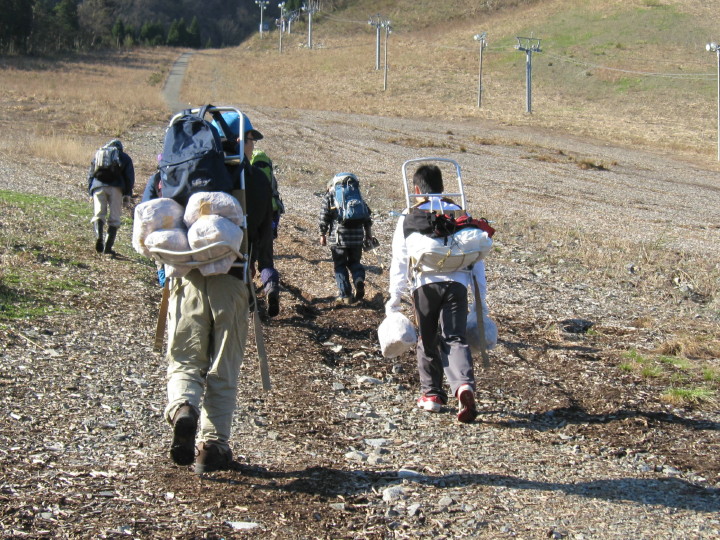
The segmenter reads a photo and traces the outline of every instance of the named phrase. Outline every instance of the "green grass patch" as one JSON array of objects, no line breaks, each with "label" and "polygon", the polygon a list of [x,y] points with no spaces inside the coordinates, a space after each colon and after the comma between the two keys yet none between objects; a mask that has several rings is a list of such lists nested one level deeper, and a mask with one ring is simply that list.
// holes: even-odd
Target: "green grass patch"
[{"label": "green grass patch", "polygon": [[705,388],[671,388],[662,395],[663,400],[676,404],[697,404],[703,402],[713,401],[715,398],[715,392]]},{"label": "green grass patch", "polygon": [[3,225],[0,229],[0,253],[4,263],[0,271],[0,320],[31,319],[54,313],[69,313],[74,311],[69,298],[92,290],[91,284],[86,281],[90,255],[90,232],[91,204],[18,192],[0,191],[0,212],[4,217]]}]

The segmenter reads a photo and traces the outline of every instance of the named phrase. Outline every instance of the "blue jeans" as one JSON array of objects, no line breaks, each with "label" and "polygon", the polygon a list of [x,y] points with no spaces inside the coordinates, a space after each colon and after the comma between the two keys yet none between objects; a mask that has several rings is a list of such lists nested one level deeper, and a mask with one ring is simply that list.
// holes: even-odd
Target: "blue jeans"
[{"label": "blue jeans", "polygon": [[352,297],[352,289],[349,279],[351,274],[353,285],[365,280],[365,268],[360,262],[362,254],[362,246],[357,246],[345,247],[333,246],[331,250],[332,257],[336,282],[339,292],[340,297]]}]

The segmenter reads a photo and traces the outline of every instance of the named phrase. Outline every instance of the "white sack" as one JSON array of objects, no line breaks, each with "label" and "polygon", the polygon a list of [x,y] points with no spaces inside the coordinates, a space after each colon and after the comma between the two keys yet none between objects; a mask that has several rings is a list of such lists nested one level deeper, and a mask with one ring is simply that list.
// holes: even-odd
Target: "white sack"
[{"label": "white sack", "polygon": [[[218,242],[226,242],[235,250],[239,252],[243,236],[243,232],[241,228],[230,220],[220,216],[214,215],[207,215],[200,218],[188,229],[188,239],[191,249],[197,250]],[[233,252],[226,246],[220,246],[202,251],[193,255],[194,260],[199,262],[208,261],[215,258],[229,255]]]},{"label": "white sack", "polygon": [[136,206],[134,216],[132,244],[134,249],[139,253],[151,258],[151,255],[145,246],[145,240],[148,235],[156,230],[182,228],[184,227],[183,220],[184,208],[174,200],[167,198],[159,198],[141,203]]},{"label": "white sack", "polygon": [[241,226],[243,222],[243,212],[240,204],[234,196],[224,192],[199,192],[190,196],[185,209],[184,219],[185,225],[189,228],[200,218],[204,216],[215,215],[221,216],[227,218],[235,224]]},{"label": "white sack", "polygon": [[492,247],[492,240],[485,231],[477,228],[465,228],[446,238],[435,238],[416,232],[411,233],[406,239],[407,252],[413,266],[421,261],[419,271],[426,271],[450,272],[465,268],[477,261],[483,259]]},{"label": "white sack", "polygon": [[385,358],[393,358],[399,356],[412,349],[417,344],[417,336],[415,328],[411,321],[404,315],[399,312],[392,312],[382,322],[378,328],[378,336],[382,353]]},{"label": "white sack", "polygon": [[152,254],[151,250],[155,248],[166,250],[179,253],[175,255],[160,254],[159,257],[165,262],[173,264],[180,264],[192,261],[192,255],[187,253],[190,249],[186,229],[167,229],[154,231],[145,237],[145,245],[148,250]]},{"label": "white sack", "polygon": [[[466,339],[472,353],[477,355],[482,354],[482,348],[475,304],[474,303],[469,306],[469,311],[467,319],[466,334]],[[498,329],[496,324],[489,316],[487,308],[483,302],[483,319],[485,335],[485,339],[487,350],[493,349],[497,345],[498,335]]]},{"label": "white sack", "polygon": [[233,263],[237,258],[235,254],[229,256],[219,260],[202,265],[198,267],[203,276],[207,276],[225,274],[231,269]]},{"label": "white sack", "polygon": [[181,278],[185,276],[192,268],[192,267],[186,265],[176,264],[173,265],[169,264],[164,265],[166,279],[167,278]]}]

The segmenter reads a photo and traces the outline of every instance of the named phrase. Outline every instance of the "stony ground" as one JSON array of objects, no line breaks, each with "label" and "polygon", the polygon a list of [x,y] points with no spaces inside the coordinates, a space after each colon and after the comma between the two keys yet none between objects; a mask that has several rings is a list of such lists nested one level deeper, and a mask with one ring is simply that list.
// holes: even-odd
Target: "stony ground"
[{"label": "stony ground", "polygon": [[[2,321],[0,382],[4,413],[0,420],[0,532],[7,538],[140,538],[462,538],[714,538],[720,536],[720,415],[715,401],[675,406],[660,399],[663,388],[651,378],[619,369],[629,350],[653,351],[682,333],[718,335],[717,305],[694,297],[671,273],[661,288],[645,287],[644,262],[617,253],[608,258],[628,271],[624,280],[609,279],[571,259],[573,238],[612,235],[655,245],[682,258],[701,256],[717,263],[720,234],[720,193],[713,165],[543,133],[528,133],[490,125],[438,125],[429,122],[275,109],[249,109],[254,125],[267,135],[263,145],[275,159],[287,209],[276,248],[283,289],[280,316],[263,324],[274,389],[261,392],[254,343],[248,344],[232,444],[238,462],[235,470],[200,477],[168,460],[169,428],[163,423],[165,359],[152,349],[160,293],[151,265],[131,253],[129,225],[121,229],[117,260],[94,256],[90,226],[80,215],[74,221],[76,244],[59,246],[46,242],[54,228],[6,204],[0,223],[3,264],[38,264],[88,286],[56,297],[63,311],[34,320]],[[456,423],[454,402],[436,416],[414,409],[418,386],[412,353],[392,361],[381,357],[375,331],[382,318],[393,210],[403,206],[401,164],[407,159],[431,155],[459,160],[472,210],[495,221],[497,250],[488,259],[489,303],[501,334],[488,371],[478,370],[479,419],[469,426]],[[329,252],[318,245],[315,218],[325,180],[342,169],[360,176],[376,219],[380,255],[368,254],[368,299],[357,305],[336,307]],[[4,189],[49,195],[90,204],[83,190],[83,170],[0,158]],[[162,139],[162,126],[148,126],[126,137],[126,147],[140,165],[139,192]],[[538,242],[543,230],[576,232]],[[583,158],[604,167],[578,167]],[[718,368],[720,359],[705,355],[704,361]]]}]

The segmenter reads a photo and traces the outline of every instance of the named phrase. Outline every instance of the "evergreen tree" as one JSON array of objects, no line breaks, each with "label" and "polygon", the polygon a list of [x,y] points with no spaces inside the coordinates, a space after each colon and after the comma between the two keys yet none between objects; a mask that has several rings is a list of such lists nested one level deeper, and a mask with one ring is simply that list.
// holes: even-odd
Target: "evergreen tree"
[{"label": "evergreen tree", "polygon": [[201,48],[201,40],[200,27],[199,22],[197,16],[194,16],[191,22],[190,26],[188,30],[188,41],[187,45],[193,48],[197,49]]}]

